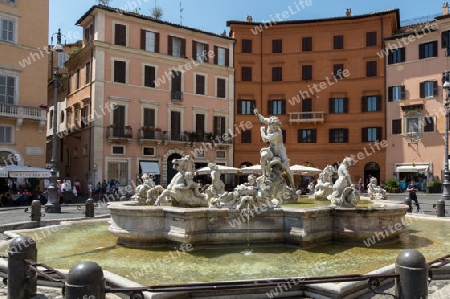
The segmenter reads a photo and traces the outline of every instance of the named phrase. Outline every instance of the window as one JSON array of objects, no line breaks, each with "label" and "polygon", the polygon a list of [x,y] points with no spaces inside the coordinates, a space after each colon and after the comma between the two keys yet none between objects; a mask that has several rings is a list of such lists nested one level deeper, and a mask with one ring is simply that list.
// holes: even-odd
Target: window
[{"label": "window", "polygon": [[389,102],[398,101],[405,99],[405,86],[391,86],[389,87],[388,88],[388,100]]},{"label": "window", "polygon": [[[89,105],[85,105],[81,110],[81,128],[85,128],[90,123],[89,120]],[[62,112],[61,117],[61,122],[63,121],[63,117],[64,115]]]},{"label": "window", "polygon": [[446,56],[449,56],[450,54],[450,30],[449,30],[441,33],[441,47],[446,49]]},{"label": "window", "polygon": [[168,55],[170,55],[176,57],[186,57],[185,52],[186,44],[186,40],[178,37],[173,36],[169,36],[168,39]]},{"label": "window", "polygon": [[338,35],[333,37],[333,49],[343,49],[344,47],[344,36],[342,35]]},{"label": "window", "polygon": [[90,82],[91,65],[90,62],[87,62],[85,66],[85,84],[89,84]]},{"label": "window", "polygon": [[16,79],[17,78],[8,76],[0,75],[0,103],[7,104],[14,104],[15,102],[16,87],[15,85]]},{"label": "window", "polygon": [[117,45],[126,46],[126,41],[127,37],[126,30],[127,30],[126,25],[120,24],[115,24],[115,33],[114,44]]},{"label": "window", "polygon": [[0,40],[12,43],[16,42],[15,41],[15,36],[14,32],[15,26],[15,21],[7,19],[0,18],[1,23],[0,24]]},{"label": "window", "polygon": [[434,118],[433,116],[429,116],[424,118],[424,132],[433,132],[435,131]]},{"label": "window", "polygon": [[286,101],[284,100],[269,100],[268,103],[268,113],[273,115],[286,114]]},{"label": "window", "polygon": [[272,70],[272,81],[282,81],[282,67],[273,67]]},{"label": "window", "polygon": [[149,108],[144,108],[143,111],[143,126],[151,127],[155,127],[156,120],[155,119],[155,109]]},{"label": "window", "polygon": [[392,135],[398,135],[402,133],[402,120],[400,119],[393,119],[392,122],[392,129],[391,131]]},{"label": "window", "polygon": [[[302,100],[302,112],[312,112],[312,100],[311,98],[307,98]],[[303,114],[302,117],[304,119],[310,119],[312,118],[312,114],[310,113],[306,113],[308,114]]]},{"label": "window", "polygon": [[[126,106],[122,105],[116,105],[116,109],[113,110],[113,124],[114,126],[112,130],[113,132],[112,136],[115,137],[123,137],[125,134],[125,124],[126,110]],[[75,115],[75,119],[77,118],[76,116],[78,113],[76,110]]]},{"label": "window", "polygon": [[205,77],[206,76],[197,74],[196,77],[196,94],[205,95]]},{"label": "window", "polygon": [[333,75],[342,74],[343,74],[344,69],[344,65],[342,64],[333,64]]},{"label": "window", "polygon": [[308,51],[312,51],[312,37],[303,37],[302,40],[302,50],[303,52]]},{"label": "window", "polygon": [[144,146],[142,149],[142,155],[145,156],[154,156],[155,154],[155,148],[153,147]]},{"label": "window", "polygon": [[124,155],[125,151],[125,148],[122,146],[112,146],[112,154],[115,155]]},{"label": "window", "polygon": [[312,65],[303,65],[302,68],[302,79],[303,81],[312,80]]},{"label": "window", "polygon": [[144,86],[149,87],[155,88],[156,70],[157,69],[153,66],[145,65],[144,70]]},{"label": "window", "polygon": [[406,121],[406,129],[407,133],[418,132],[419,132],[420,127],[418,118],[407,118]]},{"label": "window", "polygon": [[180,72],[173,70],[171,72],[171,97],[172,100],[176,100],[181,101],[182,99],[181,82],[182,76],[181,72]]},{"label": "window", "polygon": [[226,118],[222,116],[214,116],[213,121],[213,134],[216,136],[223,136],[225,133],[226,128],[225,127]]},{"label": "window", "polygon": [[377,76],[377,61],[367,61],[366,64],[366,77],[373,77]]},{"label": "window", "polygon": [[229,49],[221,48],[223,47],[214,46],[214,55],[215,53],[214,60],[214,64],[224,66],[228,66],[229,64]]},{"label": "window", "polygon": [[251,143],[251,132],[250,130],[246,130],[241,132],[241,143]]},{"label": "window", "polygon": [[314,129],[301,129],[299,130],[298,131],[298,143],[316,143],[316,131],[318,130]]},{"label": "window", "polygon": [[369,127],[367,128],[362,128],[362,142],[374,142],[378,140],[379,142],[382,138],[382,128],[380,127]]},{"label": "window", "polygon": [[143,147],[143,155],[146,156],[154,156],[155,154],[155,148],[153,147]]},{"label": "window", "polygon": [[217,78],[217,97],[220,98],[225,98],[226,96],[226,80],[222,78]]},{"label": "window", "polygon": [[252,53],[252,40],[248,39],[242,39],[242,53]]},{"label": "window", "polygon": [[426,81],[420,83],[420,98],[424,98],[435,97],[438,95],[437,85],[437,81]]},{"label": "window", "polygon": [[252,68],[250,67],[242,67],[241,70],[241,76],[242,76],[241,80],[244,81],[252,81]]},{"label": "window", "polygon": [[347,143],[348,141],[348,129],[342,128],[338,128],[340,129],[329,129],[329,142],[332,143]]},{"label": "window", "polygon": [[84,39],[86,44],[92,41],[94,37],[94,24],[89,25],[91,26],[85,28],[84,31]]},{"label": "window", "polygon": [[329,103],[329,113],[334,114],[336,114],[347,113],[348,109],[348,98],[330,98]]},{"label": "window", "polygon": [[363,96],[362,99],[362,107],[361,111],[364,112],[370,112],[381,111],[381,96],[377,95],[378,96]]},{"label": "window", "polygon": [[403,47],[404,48],[394,49],[396,50],[391,50],[388,57],[388,64],[394,64],[398,63],[405,62],[405,48]]},{"label": "window", "polygon": [[216,158],[221,159],[225,159],[226,157],[226,151],[224,150],[216,150]]},{"label": "window", "polygon": [[376,31],[374,32],[366,32],[366,46],[368,47],[372,46],[376,46],[377,44],[377,33]]},{"label": "window", "polygon": [[12,127],[8,126],[0,126],[0,143],[12,143]]},{"label": "window", "polygon": [[209,49],[208,44],[200,43],[202,42],[192,41],[192,54],[193,58],[197,61],[204,62],[208,61],[208,53]]},{"label": "window", "polygon": [[205,132],[205,115],[203,114],[195,114],[195,131],[199,134],[204,134]]},{"label": "window", "polygon": [[115,60],[114,63],[114,82],[121,83],[126,83],[126,62],[124,61],[119,61]]},{"label": "window", "polygon": [[238,100],[237,103],[237,114],[253,114],[253,111],[255,107],[256,101],[254,100]]},{"label": "window", "polygon": [[77,69],[76,74],[76,89],[78,90],[80,87],[80,69]]},{"label": "window", "polygon": [[272,53],[282,53],[282,40],[280,39],[274,39],[276,40],[272,40]]},{"label": "window", "polygon": [[108,169],[106,178],[107,177],[113,179],[117,179],[119,182],[119,184],[124,186],[128,184],[128,176],[129,178],[128,171],[128,162],[117,162],[109,161],[107,165]]},{"label": "window", "polygon": [[155,32],[147,31],[142,29],[141,32],[141,49],[146,51],[151,52],[159,53],[159,33]]},{"label": "window", "polygon": [[437,57],[437,41],[431,41],[433,42],[424,43],[419,45],[419,59],[423,59],[431,57]]},{"label": "window", "polygon": [[177,111],[171,111],[170,127],[171,135],[171,140],[181,140],[181,112]]}]

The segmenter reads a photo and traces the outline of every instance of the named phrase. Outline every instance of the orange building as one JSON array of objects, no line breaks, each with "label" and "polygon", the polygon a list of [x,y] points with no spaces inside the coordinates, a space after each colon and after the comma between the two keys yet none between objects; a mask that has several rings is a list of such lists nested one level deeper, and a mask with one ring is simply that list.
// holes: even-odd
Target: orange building
[{"label": "orange building", "polygon": [[236,39],[235,54],[236,83],[235,88],[235,125],[251,121],[254,128],[242,132],[235,139],[235,165],[259,163],[259,149],[265,145],[260,140],[259,124],[253,113],[254,105],[263,116],[278,116],[281,121],[287,149],[291,164],[307,164],[320,168],[341,162],[348,155],[355,161],[351,171],[354,180],[363,177],[376,176],[380,181],[385,179],[386,146],[385,117],[385,59],[377,55],[384,47],[384,38],[393,34],[399,27],[399,9],[354,16],[347,10],[346,16],[326,19],[255,23],[249,15],[246,21],[228,21],[230,36]]}]

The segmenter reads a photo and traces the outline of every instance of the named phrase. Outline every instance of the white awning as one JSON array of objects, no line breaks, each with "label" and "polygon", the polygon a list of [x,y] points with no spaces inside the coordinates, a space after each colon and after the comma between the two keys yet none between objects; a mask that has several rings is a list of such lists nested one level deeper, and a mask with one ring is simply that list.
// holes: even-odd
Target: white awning
[{"label": "white awning", "polygon": [[21,178],[48,178],[52,175],[49,169],[42,168],[36,167],[32,167],[12,165],[8,165],[0,169],[0,177]]},{"label": "white awning", "polygon": [[398,166],[397,165],[396,172],[424,172],[428,171],[428,166],[424,165],[406,165],[402,166]]},{"label": "white awning", "polygon": [[140,162],[141,170],[142,168],[142,173],[153,174],[159,175],[160,174],[158,162]]}]

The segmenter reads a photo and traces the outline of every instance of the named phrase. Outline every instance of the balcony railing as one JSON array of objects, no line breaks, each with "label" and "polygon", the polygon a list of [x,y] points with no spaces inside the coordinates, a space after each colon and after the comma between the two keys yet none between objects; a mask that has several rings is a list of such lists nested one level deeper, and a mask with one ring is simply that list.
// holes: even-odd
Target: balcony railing
[{"label": "balcony railing", "polygon": [[291,123],[301,123],[320,122],[324,122],[324,111],[313,111],[309,112],[291,112],[289,121]]},{"label": "balcony railing", "polygon": [[172,91],[171,94],[171,99],[177,101],[182,101],[182,92],[180,91]]},{"label": "balcony railing", "polygon": [[0,117],[5,118],[12,118],[16,119],[16,126],[20,129],[23,120],[28,120],[39,121],[38,131],[41,132],[45,124],[47,118],[46,111],[38,107],[23,106],[0,103]]},{"label": "balcony railing", "polygon": [[106,137],[108,140],[110,142],[114,140],[125,140],[129,143],[131,140],[133,136],[132,132],[132,128],[129,126],[121,126],[111,125],[106,128]]}]

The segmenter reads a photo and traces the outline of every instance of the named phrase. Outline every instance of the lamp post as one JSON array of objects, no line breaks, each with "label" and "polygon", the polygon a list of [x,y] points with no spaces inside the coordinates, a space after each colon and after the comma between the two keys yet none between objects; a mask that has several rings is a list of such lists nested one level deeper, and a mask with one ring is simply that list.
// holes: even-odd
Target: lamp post
[{"label": "lamp post", "polygon": [[[45,213],[61,213],[61,207],[59,203],[58,195],[57,176],[57,159],[56,155],[57,151],[57,121],[58,91],[58,87],[62,85],[60,80],[62,75],[59,71],[59,68],[53,66],[53,51],[58,52],[62,52],[61,39],[62,34],[59,28],[57,33],[53,34],[57,36],[57,43],[54,47],[52,44],[51,61],[51,67],[55,69],[53,73],[53,79],[54,93],[53,104],[52,133],[52,144],[51,169],[50,174],[51,172],[50,182],[48,188],[48,201],[45,207]],[[51,39],[53,45],[53,35]]]},{"label": "lamp post", "polygon": [[450,200],[450,174],[448,160],[448,149],[449,151],[448,142],[449,126],[450,94],[450,71],[445,71],[442,75],[442,80],[443,88],[446,93],[444,102],[445,114],[445,142],[444,165],[444,175],[443,188],[443,192],[437,206],[437,217],[445,217],[445,200]]}]

